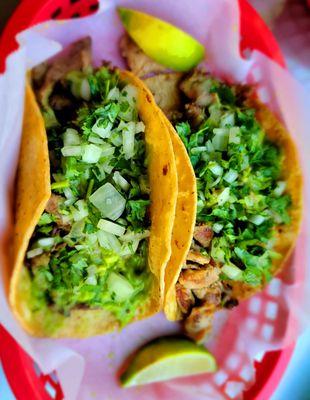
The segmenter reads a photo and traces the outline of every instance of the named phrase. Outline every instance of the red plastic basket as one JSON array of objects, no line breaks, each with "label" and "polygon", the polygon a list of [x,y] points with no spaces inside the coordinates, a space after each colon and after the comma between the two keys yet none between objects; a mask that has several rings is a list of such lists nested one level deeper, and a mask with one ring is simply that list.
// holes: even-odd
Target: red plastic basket
[{"label": "red plastic basket", "polygon": [[[9,334],[4,328],[0,326],[0,356],[6,376],[17,400],[59,400],[63,399],[62,391],[55,374],[44,376],[32,360]],[[23,0],[8,23],[0,39],[0,71],[4,70],[6,57],[18,47],[14,37],[17,33],[31,26],[49,19],[65,19],[88,15],[96,11],[98,7],[98,0]],[[284,60],[279,47],[271,32],[264,22],[249,3],[245,0],[239,0],[241,24],[241,51],[256,49],[261,51],[280,65],[285,66]],[[289,362],[293,351],[293,347],[284,350],[266,353],[262,361],[256,363],[256,382],[244,395],[245,400],[264,400],[269,399],[276,388]]]}]

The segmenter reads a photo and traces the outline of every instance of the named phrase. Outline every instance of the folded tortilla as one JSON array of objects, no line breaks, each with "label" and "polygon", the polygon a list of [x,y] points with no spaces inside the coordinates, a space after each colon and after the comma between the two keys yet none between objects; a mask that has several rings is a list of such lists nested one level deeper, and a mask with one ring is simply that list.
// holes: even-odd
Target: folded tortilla
[{"label": "folded tortilla", "polygon": [[[302,174],[296,146],[289,133],[274,114],[251,93],[245,104],[256,111],[256,118],[266,133],[266,137],[282,149],[283,153],[283,161],[282,178],[286,183],[286,193],[291,196],[292,203],[289,210],[291,224],[282,224],[276,227],[275,240],[273,250],[282,256],[273,260],[271,272],[273,276],[278,275],[288,263],[300,230],[302,214]],[[164,306],[165,314],[170,321],[179,320],[183,318],[176,299],[176,285],[182,269],[185,264],[187,255],[193,239],[193,232],[196,220],[196,206],[197,198],[195,173],[189,161],[184,160],[181,167],[177,160],[177,165],[179,192],[175,218],[173,235],[181,238],[181,245],[177,240],[172,240],[172,255],[167,265],[165,279],[166,285]],[[262,290],[267,281],[256,287],[240,281],[228,280],[232,290],[232,297],[239,301],[247,298]],[[183,158],[186,151],[182,141],[178,148],[174,146],[176,160]],[[166,122],[169,127],[172,137],[177,134],[170,122],[165,118]],[[214,308],[210,305],[210,318],[216,310],[221,309],[221,305]]]},{"label": "folded tortilla", "polygon": [[[31,279],[29,271],[24,262],[31,237],[51,195],[50,163],[46,130],[42,115],[31,86],[27,84],[25,96],[25,106],[23,130],[18,169],[16,192],[16,204],[14,250],[14,263],[9,295],[10,303],[16,317],[25,330],[32,335],[43,337],[73,337],[80,338],[107,333],[120,327],[120,323],[110,311],[98,308],[94,309],[83,307],[71,310],[69,315],[62,314],[51,307],[34,310],[31,306]],[[134,320],[140,320],[157,312],[162,307],[164,288],[164,280],[165,268],[171,254],[171,239],[178,191],[176,165],[169,131],[170,127],[164,123],[151,93],[139,79],[129,72],[120,71],[121,80],[134,86],[138,93],[138,106],[139,116],[145,125],[145,138],[147,154],[151,204],[150,209],[151,228],[148,243],[148,267],[151,271],[152,281],[145,305],[137,310]]]}]

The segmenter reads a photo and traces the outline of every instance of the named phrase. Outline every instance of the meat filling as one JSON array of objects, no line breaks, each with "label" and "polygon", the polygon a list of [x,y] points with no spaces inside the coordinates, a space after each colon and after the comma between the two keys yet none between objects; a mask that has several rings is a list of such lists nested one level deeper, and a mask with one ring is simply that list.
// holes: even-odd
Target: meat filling
[{"label": "meat filling", "polygon": [[124,35],[120,41],[120,51],[127,63],[129,69],[137,76],[144,80],[144,81],[154,96],[157,104],[164,112],[169,120],[177,120],[181,115],[181,91],[179,87],[180,82],[183,77],[182,73],[172,71],[154,61],[145,54],[128,35]]}]

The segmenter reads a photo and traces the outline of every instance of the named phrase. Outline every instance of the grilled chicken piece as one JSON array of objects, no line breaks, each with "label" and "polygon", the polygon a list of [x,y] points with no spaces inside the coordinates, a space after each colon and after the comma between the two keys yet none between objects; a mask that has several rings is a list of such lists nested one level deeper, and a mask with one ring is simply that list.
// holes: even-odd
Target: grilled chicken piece
[{"label": "grilled chicken piece", "polygon": [[201,268],[197,270],[190,269],[182,270],[179,279],[179,283],[187,289],[200,289],[208,287],[214,283],[218,281],[219,277],[220,269],[212,266]]},{"label": "grilled chicken piece", "polygon": [[181,96],[179,88],[179,83],[182,77],[182,73],[175,72],[163,73],[152,76],[143,80],[153,94],[155,98],[156,103],[162,110],[170,120],[175,119],[179,116],[179,110],[181,106]]},{"label": "grilled chicken piece", "polygon": [[185,288],[177,282],[176,287],[176,296],[178,304],[183,314],[188,314],[188,313],[193,305],[195,300],[191,290]]},{"label": "grilled chicken piece", "polygon": [[208,248],[210,246],[212,238],[213,238],[213,231],[211,227],[205,224],[197,226],[194,229],[194,239],[198,241],[204,248]]},{"label": "grilled chicken piece", "polygon": [[127,34],[126,34],[121,37],[119,44],[121,54],[125,59],[127,63],[128,67],[136,76],[141,77],[145,77],[146,75],[158,73],[165,71],[168,71],[166,67],[157,63],[147,56],[136,44]]},{"label": "grilled chicken piece", "polygon": [[169,119],[174,119],[180,116],[179,109],[181,105],[179,83],[184,74],[170,71],[164,66],[154,61],[145,54],[128,35],[124,35],[120,41],[120,50],[122,55],[125,59],[130,70],[138,77],[142,78],[153,94],[158,105],[162,109]]},{"label": "grilled chicken piece", "polygon": [[209,92],[212,86],[212,80],[208,79],[208,75],[200,70],[195,69],[187,78],[183,80],[180,86],[181,91],[190,99],[194,101],[198,106],[205,107],[210,105],[215,95]]},{"label": "grilled chicken piece", "polygon": [[49,65],[47,61],[44,62],[33,68],[31,73],[32,75],[32,80],[36,87],[38,87],[42,86],[44,78],[48,69]]},{"label": "grilled chicken piece", "polygon": [[[74,71],[83,70],[91,65],[91,38],[87,37],[74,43],[67,49],[63,52],[61,56],[58,55],[56,60],[51,60],[46,68],[46,64],[42,66],[42,65],[34,69],[33,76],[37,85],[40,84],[36,91],[39,102],[45,107],[47,107],[49,97],[52,92],[55,83],[63,79],[69,72]],[[44,70],[44,77],[42,80],[42,74]]]},{"label": "grilled chicken piece", "polygon": [[68,222],[64,221],[64,217],[60,212],[60,206],[62,202],[63,204],[64,199],[63,197],[58,195],[52,194],[45,208],[45,211],[55,216],[56,218],[56,222],[59,228],[66,230],[70,230],[70,225]]},{"label": "grilled chicken piece", "polygon": [[194,296],[200,300],[202,300],[207,296],[208,288],[202,288],[200,289],[195,289],[192,291],[194,295]]},{"label": "grilled chicken piece", "polygon": [[193,290],[193,294],[199,299],[204,301],[205,303],[210,304],[218,305],[221,303],[222,297],[222,285],[220,281],[217,281],[209,287],[200,289],[197,289]]},{"label": "grilled chicken piece", "polygon": [[185,319],[184,324],[184,329],[186,334],[193,339],[198,343],[204,341],[206,337],[210,332],[212,328],[213,316],[214,312],[216,311],[216,307],[213,305],[203,304],[202,306],[193,308],[189,316]]},{"label": "grilled chicken piece", "polygon": [[190,261],[203,265],[209,264],[210,260],[210,257],[205,255],[203,255],[199,252],[198,251],[194,251],[190,250],[187,256],[187,261]]},{"label": "grilled chicken piece", "polygon": [[31,267],[34,268],[39,267],[46,266],[49,264],[50,258],[50,254],[46,253],[44,253],[40,255],[35,257],[30,260]]},{"label": "grilled chicken piece", "polygon": [[187,263],[183,265],[182,268],[182,269],[187,270],[185,269],[190,269],[197,270],[201,268],[201,265],[189,263]]},{"label": "grilled chicken piece", "polygon": [[195,127],[199,127],[206,117],[205,114],[204,109],[195,103],[190,103],[185,105],[185,111],[187,118],[191,121],[191,125]]},{"label": "grilled chicken piece", "polygon": [[45,208],[45,211],[53,215],[58,216],[59,216],[59,207],[64,200],[63,197],[58,195],[52,194]]},{"label": "grilled chicken piece", "polygon": [[50,104],[53,109],[57,111],[58,111],[62,110],[66,108],[70,108],[72,105],[72,101],[68,98],[67,97],[56,94],[55,94],[50,97]]}]

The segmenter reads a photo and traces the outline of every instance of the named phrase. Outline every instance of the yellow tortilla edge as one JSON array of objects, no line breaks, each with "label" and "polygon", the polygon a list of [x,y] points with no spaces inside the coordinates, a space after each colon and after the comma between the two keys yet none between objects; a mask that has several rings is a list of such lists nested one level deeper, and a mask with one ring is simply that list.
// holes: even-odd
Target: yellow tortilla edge
[{"label": "yellow tortilla edge", "polygon": [[182,316],[177,304],[175,286],[177,282],[191,245],[196,220],[197,200],[197,184],[195,174],[185,147],[182,141],[177,133],[164,115],[164,117],[169,128],[175,155],[178,177],[178,196],[176,208],[175,218],[171,242],[172,253],[166,268],[165,275],[165,284],[164,311],[167,319],[172,321],[181,319]]}]

